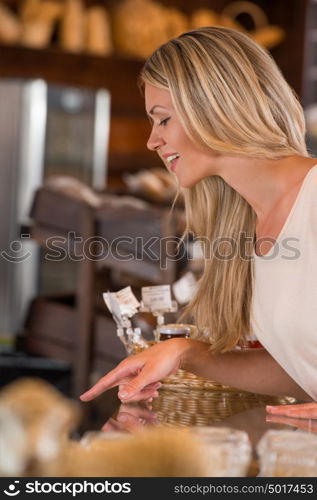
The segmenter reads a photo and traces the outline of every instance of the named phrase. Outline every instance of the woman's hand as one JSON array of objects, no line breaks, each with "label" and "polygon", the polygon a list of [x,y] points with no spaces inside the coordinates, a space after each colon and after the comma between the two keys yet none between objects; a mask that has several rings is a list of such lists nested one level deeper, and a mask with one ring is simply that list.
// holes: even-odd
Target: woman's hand
[{"label": "woman's hand", "polygon": [[186,339],[171,339],[158,344],[138,354],[129,357],[123,360],[118,366],[103,377],[89,390],[80,396],[81,401],[90,401],[105,391],[119,385],[119,391],[118,395],[121,400],[130,402],[149,399],[157,395],[158,382],[162,379],[174,373],[180,368],[182,361],[182,357],[189,348],[190,342]]},{"label": "woman's hand", "polygon": [[291,405],[270,406],[266,406],[266,411],[271,414],[296,418],[305,419],[317,419],[317,402],[308,403]]},{"label": "woman's hand", "polygon": [[280,415],[270,415],[272,414],[266,416],[266,422],[270,422],[280,424],[286,425],[310,432],[317,433],[317,420],[309,419],[298,418],[288,417]]}]

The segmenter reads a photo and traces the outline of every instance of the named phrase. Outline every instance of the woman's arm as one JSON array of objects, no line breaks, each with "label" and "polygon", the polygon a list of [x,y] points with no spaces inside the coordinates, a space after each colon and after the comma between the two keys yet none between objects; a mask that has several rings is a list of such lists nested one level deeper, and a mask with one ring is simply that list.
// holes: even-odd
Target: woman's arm
[{"label": "woman's arm", "polygon": [[183,354],[181,364],[183,368],[205,378],[217,381],[222,384],[231,386],[239,389],[262,394],[279,395],[288,395],[304,401],[313,400],[285,371],[272,357],[265,349],[256,349],[236,350],[220,354],[214,354],[209,351],[208,345],[192,340],[188,340],[188,348]]},{"label": "woman's arm", "polygon": [[81,396],[82,401],[89,401],[110,388],[120,385],[119,394],[120,399],[124,401],[134,401],[151,398],[157,389],[156,384],[162,379],[182,368],[198,375],[238,389],[264,394],[277,395],[288,395],[303,400],[312,400],[264,349],[255,349],[231,351],[223,354],[213,354],[210,350],[208,344],[193,339],[171,339],[158,344],[136,355],[126,358],[113,370],[100,379],[91,389]]}]

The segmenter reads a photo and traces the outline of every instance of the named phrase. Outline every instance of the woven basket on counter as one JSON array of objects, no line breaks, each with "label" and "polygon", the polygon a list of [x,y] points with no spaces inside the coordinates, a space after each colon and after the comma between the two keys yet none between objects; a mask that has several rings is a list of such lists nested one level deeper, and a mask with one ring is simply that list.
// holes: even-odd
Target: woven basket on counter
[{"label": "woven basket on counter", "polygon": [[190,426],[207,426],[223,420],[233,415],[255,408],[263,407],[266,405],[290,404],[297,402],[294,398],[269,396],[240,391],[230,388],[229,390],[216,388],[216,390],[192,390],[188,388],[166,389],[167,386],[163,384],[158,398],[153,401],[153,409],[157,414],[158,421],[165,425]]},{"label": "woven basket on counter", "polygon": [[184,370],[178,369],[176,373],[162,380],[163,387],[166,389],[178,390],[187,389],[210,390],[233,391],[237,391],[234,388],[227,386],[222,385],[214,381],[209,380]]}]

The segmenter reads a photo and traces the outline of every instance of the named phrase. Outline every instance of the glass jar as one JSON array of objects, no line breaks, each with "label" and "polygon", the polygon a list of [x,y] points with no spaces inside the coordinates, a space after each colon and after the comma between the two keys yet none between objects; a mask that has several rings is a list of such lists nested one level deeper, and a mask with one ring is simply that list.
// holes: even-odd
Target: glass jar
[{"label": "glass jar", "polygon": [[189,325],[181,324],[168,324],[166,325],[162,325],[158,327],[158,340],[160,341],[164,341],[173,338],[190,338],[191,328]]}]

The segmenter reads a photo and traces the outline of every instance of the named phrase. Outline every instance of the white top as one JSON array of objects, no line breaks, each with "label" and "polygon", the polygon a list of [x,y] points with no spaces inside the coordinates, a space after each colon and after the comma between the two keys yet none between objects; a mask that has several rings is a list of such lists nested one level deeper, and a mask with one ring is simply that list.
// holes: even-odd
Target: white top
[{"label": "white top", "polygon": [[297,383],[315,400],[317,400],[317,165],[310,169],[303,182],[293,206],[281,231],[274,245],[266,255],[261,257],[254,254],[254,283],[251,324],[255,335],[261,343],[272,356]]}]

